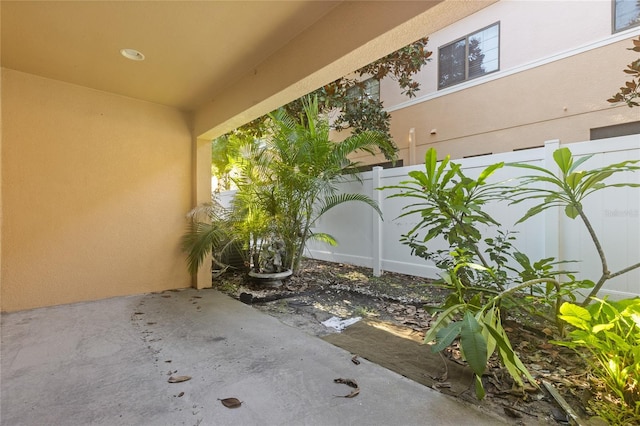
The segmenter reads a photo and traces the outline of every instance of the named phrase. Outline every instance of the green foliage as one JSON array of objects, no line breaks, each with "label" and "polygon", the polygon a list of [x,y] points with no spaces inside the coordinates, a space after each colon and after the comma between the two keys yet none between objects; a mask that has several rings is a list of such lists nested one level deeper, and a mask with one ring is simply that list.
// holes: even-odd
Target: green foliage
[{"label": "green foliage", "polygon": [[414,97],[420,86],[418,82],[413,80],[412,76],[419,72],[426,62],[430,60],[432,53],[426,49],[428,38],[424,37],[396,51],[391,53],[380,59],[356,71],[360,76],[369,75],[378,80],[381,80],[386,77],[390,77],[397,81],[402,91],[401,93],[409,97]]},{"label": "green foliage", "polygon": [[[413,171],[409,173],[410,180],[402,181],[399,185],[383,188],[401,190],[390,197],[405,197],[416,200],[405,206],[402,216],[418,215],[421,220],[400,240],[412,249],[413,254],[434,262],[442,271],[442,281],[451,291],[425,338],[426,342],[436,341],[432,350],[441,351],[459,337],[462,354],[476,374],[476,393],[480,399],[484,394],[481,378],[489,356],[496,350],[505,367],[518,384],[522,384],[522,376],[535,383],[513,349],[501,324],[500,307],[520,308],[536,314],[546,314],[536,306],[555,307],[554,316],[560,312],[563,298],[575,301],[575,289],[593,287],[592,294],[598,291],[606,279],[639,267],[640,263],[614,273],[608,271],[603,251],[582,207],[583,200],[594,192],[611,187],[636,187],[640,185],[630,183],[606,184],[605,180],[617,173],[637,170],[637,159],[588,170],[580,168],[590,157],[575,159],[567,147],[554,151],[553,158],[560,171],[556,174],[544,168],[527,164],[513,164],[509,166],[533,170],[536,174],[521,177],[516,188],[487,183],[487,178],[504,165],[500,163],[488,167],[474,180],[464,175],[459,165],[450,162],[448,156],[438,163],[435,150],[431,149],[425,155],[425,171]],[[527,201],[535,203],[517,223],[522,222],[550,208],[561,207],[569,218],[581,217],[597,247],[603,263],[603,278],[596,284],[588,280],[576,280],[573,272],[561,270],[557,266],[568,262],[548,258],[533,262],[513,246],[514,237],[498,229],[496,237],[482,239],[482,235],[488,228],[500,225],[482,209],[489,201],[508,199],[512,205]],[[433,250],[429,248],[435,239],[441,237],[449,244],[450,250]],[[572,316],[575,325],[587,319],[584,308],[572,310],[581,314]],[[622,370],[608,363],[620,386]],[[559,283],[559,276],[567,277],[570,281]],[[521,294],[524,289],[529,289],[529,296]],[[482,241],[486,246],[483,252],[479,248]],[[618,345],[625,347],[619,340]]]},{"label": "green foliage", "polygon": [[640,420],[640,297],[615,302],[597,299],[586,307],[565,303],[560,307],[560,318],[572,326],[573,330],[569,334],[570,340],[553,342],[559,345],[575,349],[583,357],[594,373],[604,383],[608,395],[601,396],[609,401],[605,404],[595,404],[594,408],[599,415],[614,424],[638,424]]},{"label": "green foliage", "polygon": [[[631,76],[631,80],[625,82],[625,86],[621,87],[617,93],[607,100],[608,102],[613,103],[625,102],[630,108],[640,106],[639,99],[640,101],[640,59],[637,59],[628,65],[626,69],[622,71]],[[634,47],[628,49],[636,52],[640,52],[640,37],[636,40],[632,40]]]},{"label": "green foliage", "polygon": [[[501,298],[505,296],[506,292],[493,297],[482,306],[477,306],[481,298],[477,296],[467,303],[460,303],[454,304],[440,313],[432,324],[424,339],[425,343],[435,341],[432,347],[432,352],[437,352],[447,348],[455,339],[460,338],[460,347],[462,355],[475,374],[475,386],[477,399],[482,399],[485,394],[482,379],[489,357],[496,351],[501,361],[517,385],[524,386],[523,376],[532,386],[538,386],[535,380],[528,371],[513,349],[509,339],[502,325],[499,304]],[[463,320],[456,320],[461,315]]]},{"label": "green foliage", "polygon": [[217,178],[217,184],[216,191],[221,191],[230,190],[232,185],[232,177],[235,170],[239,167],[238,160],[240,157],[240,148],[245,142],[242,137],[233,133],[231,133],[217,139],[212,145],[211,159],[212,175]]},{"label": "green foliage", "polygon": [[537,172],[537,174],[521,176],[519,185],[506,191],[504,195],[510,198],[512,204],[535,201],[535,203],[517,223],[523,222],[530,218],[551,208],[563,208],[566,216],[572,219],[579,217],[583,221],[596,248],[602,264],[602,274],[600,278],[593,286],[590,294],[585,300],[585,305],[591,297],[595,296],[607,280],[614,277],[640,267],[640,262],[613,273],[609,271],[606,256],[602,246],[583,208],[582,202],[585,198],[598,191],[609,188],[620,187],[640,187],[640,184],[627,183],[608,184],[604,182],[613,175],[624,172],[632,172],[640,170],[636,165],[640,160],[629,160],[589,170],[578,168],[593,156],[589,155],[576,159],[568,148],[564,147],[557,150],[552,155],[559,170],[557,174],[545,168],[528,164],[508,164],[512,167],[517,167]]},{"label": "green foliage", "polygon": [[[427,247],[430,241],[441,236],[453,247],[457,247],[478,257],[482,266],[489,267],[478,247],[481,237],[480,225],[498,225],[492,217],[482,210],[483,204],[500,198],[500,187],[493,185],[487,185],[486,179],[504,164],[499,163],[486,168],[475,181],[462,173],[460,165],[449,162],[449,156],[445,157],[438,166],[436,151],[432,148],[425,154],[425,172],[416,170],[408,173],[411,180],[402,181],[399,185],[385,187],[381,189],[396,189],[402,191],[390,196],[390,198],[402,197],[415,199],[415,202],[404,207],[405,212],[400,216],[419,215],[421,220],[400,240],[411,247],[413,254],[426,258],[434,257]],[[418,234],[423,231],[427,233],[423,237]]]},{"label": "green foliage", "polygon": [[512,204],[535,199],[539,203],[530,208],[525,215],[515,223],[519,223],[550,208],[557,207],[563,207],[566,215],[572,219],[584,215],[582,201],[588,196],[595,192],[606,188],[627,186],[636,187],[640,185],[631,183],[605,184],[605,180],[616,173],[639,170],[638,166],[632,166],[640,160],[630,160],[590,170],[578,169],[582,164],[593,156],[591,155],[585,156],[575,160],[570,150],[566,147],[556,150],[553,154],[553,158],[560,171],[558,175],[542,167],[526,164],[513,163],[508,166],[533,170],[541,173],[537,175],[528,175],[520,177],[520,185],[510,191]]},{"label": "green foliage", "polygon": [[[482,239],[483,228],[500,226],[498,222],[482,209],[488,202],[502,199],[504,188],[501,184],[489,184],[486,180],[502,167],[502,163],[491,165],[481,172],[476,180],[463,175],[460,165],[450,162],[448,156],[438,163],[436,150],[429,149],[425,156],[425,171],[413,171],[409,173],[410,180],[403,181],[398,185],[381,188],[401,190],[389,197],[407,197],[415,201],[403,207],[404,212],[400,217],[415,215],[420,218],[418,223],[400,240],[411,248],[413,254],[435,262],[441,271],[442,283],[451,291],[425,338],[425,342],[435,341],[432,350],[441,351],[459,337],[462,355],[476,374],[476,394],[479,399],[485,395],[481,379],[489,357],[496,352],[516,383],[523,385],[523,375],[535,386],[537,385],[515,353],[501,324],[500,305],[505,302],[521,307],[506,286],[514,282],[508,276],[509,260],[516,258],[527,266],[528,275],[535,277],[534,281],[525,283],[525,287],[546,282],[556,282],[551,277],[553,273],[546,267],[550,260],[542,261],[532,266],[524,255],[514,250],[511,242],[513,238],[507,233],[499,231],[496,237]],[[449,250],[431,250],[430,246],[435,238],[443,238],[450,246]],[[480,248],[482,241],[488,246],[483,252]]]},{"label": "green foliage", "polygon": [[[404,95],[414,97],[421,85],[412,78],[430,59],[432,53],[426,49],[428,38],[424,37],[354,72],[356,78],[342,77],[280,108],[281,112],[285,113],[294,120],[304,125],[306,120],[305,107],[308,98],[318,98],[318,113],[325,114],[332,113],[334,130],[350,129],[353,133],[374,132],[384,135],[393,149],[381,151],[389,161],[394,159],[397,151],[390,134],[390,114],[384,110],[383,102],[364,95],[355,100],[348,95],[350,89],[359,87],[364,88],[363,77],[370,76],[379,81],[384,78],[390,78],[397,81]],[[213,162],[212,172],[219,182],[220,190],[228,189],[238,157],[237,142],[245,143],[250,140],[257,144],[261,140],[269,137],[272,127],[269,123],[273,116],[280,113],[275,111],[270,114],[258,118],[221,137],[212,140]]]},{"label": "green foliage", "polygon": [[313,224],[328,211],[347,202],[363,202],[381,213],[374,200],[360,194],[338,194],[336,183],[351,178],[358,179],[358,164],[348,159],[349,155],[357,151],[374,152],[379,149],[393,157],[394,148],[383,135],[377,132],[364,132],[353,135],[338,143],[329,138],[329,125],[327,119],[320,115],[317,98],[306,98],[302,118],[291,117],[283,108],[269,115],[267,136],[259,141],[253,138],[237,139],[232,142],[238,153],[236,175],[233,179],[237,189],[231,209],[227,212],[211,214],[203,221],[192,215],[192,222],[183,240],[191,271],[196,271],[209,251],[215,253],[231,241],[240,242],[247,250],[252,269],[262,272],[279,272],[285,269],[297,271],[306,241],[312,237],[335,245],[336,239],[327,234],[313,234]]},{"label": "green foliage", "polygon": [[[425,340],[435,341],[434,350],[442,350],[459,337],[463,355],[476,374],[476,387],[478,398],[483,396],[481,377],[488,356],[496,351],[516,383],[521,384],[523,375],[535,383],[513,350],[501,324],[500,309],[519,308],[554,322],[564,298],[575,302],[576,289],[595,287],[590,280],[576,280],[574,273],[558,267],[570,262],[549,258],[533,261],[513,246],[514,236],[498,229],[494,237],[482,238],[491,227],[499,228],[499,223],[482,209],[490,201],[510,200],[512,205],[531,200],[535,203],[517,223],[553,207],[562,207],[569,218],[581,217],[592,231],[582,207],[582,201],[593,192],[612,187],[639,186],[635,184],[606,184],[606,179],[617,173],[637,170],[635,159],[590,170],[583,170],[579,167],[590,157],[575,159],[566,147],[554,152],[553,157],[560,171],[557,175],[544,168],[527,164],[513,164],[509,166],[533,170],[538,174],[522,177],[515,188],[504,186],[500,183],[490,184],[486,180],[504,165],[500,163],[489,166],[475,179],[465,176],[459,164],[451,163],[448,156],[438,163],[436,151],[430,148],[425,155],[425,171],[410,171],[409,178],[398,185],[382,188],[400,190],[390,197],[408,197],[413,201],[404,207],[401,217],[412,215],[420,217],[417,224],[400,239],[411,248],[412,254],[434,262],[441,271],[442,284],[451,290]],[[436,238],[443,238],[450,248],[446,250],[432,250]],[[560,275],[566,280],[561,284]]]},{"label": "green foliage", "polygon": [[188,269],[190,273],[195,274],[202,264],[207,254],[211,253],[215,263],[221,264],[225,253],[232,248],[235,238],[233,234],[228,232],[229,228],[232,224],[228,212],[216,201],[198,206],[188,213],[188,228],[182,239],[182,245],[183,249],[187,254],[187,259]]},{"label": "green foliage", "polygon": [[[403,181],[398,185],[381,188],[400,190],[389,198],[409,198],[415,201],[403,207],[402,217],[413,215],[420,218],[417,224],[400,238],[402,242],[411,248],[412,254],[434,262],[438,268],[459,280],[460,284],[447,283],[458,295],[458,302],[466,299],[465,291],[483,291],[493,293],[502,291],[515,279],[508,274],[513,271],[521,277],[515,283],[542,278],[551,278],[567,271],[556,271],[552,268],[561,262],[555,262],[551,258],[532,263],[527,256],[515,249],[512,244],[514,236],[497,228],[496,236],[482,239],[482,234],[493,227],[498,228],[500,224],[482,209],[491,201],[502,201],[507,188],[500,183],[490,184],[486,182],[504,163],[493,164],[481,172],[477,179],[468,178],[462,171],[459,164],[451,163],[448,156],[438,163],[435,149],[429,149],[425,156],[425,171],[413,171],[409,173],[410,180]],[[444,237],[450,248],[446,250],[431,250],[433,240]],[[522,267],[517,269],[508,265],[513,259]],[[484,251],[479,248],[483,242],[486,247]]]},{"label": "green foliage", "polygon": [[[353,135],[340,142],[333,142],[329,136],[330,128],[327,120],[320,115],[317,98],[308,98],[305,102],[304,119],[300,120],[293,118],[283,109],[271,114],[271,137],[264,139],[264,145],[258,150],[257,157],[263,170],[267,171],[267,184],[276,195],[283,221],[279,233],[283,238],[288,256],[287,263],[295,271],[299,265],[307,239],[316,237],[312,231],[313,225],[323,214],[337,206],[349,202],[361,202],[369,205],[380,213],[376,203],[368,197],[358,194],[338,194],[336,183],[359,175],[358,164],[348,159],[349,155],[358,151],[373,153],[379,149],[393,157],[394,149],[383,135],[377,132],[364,132]],[[318,237],[324,241],[336,241],[331,237],[321,233]]]}]

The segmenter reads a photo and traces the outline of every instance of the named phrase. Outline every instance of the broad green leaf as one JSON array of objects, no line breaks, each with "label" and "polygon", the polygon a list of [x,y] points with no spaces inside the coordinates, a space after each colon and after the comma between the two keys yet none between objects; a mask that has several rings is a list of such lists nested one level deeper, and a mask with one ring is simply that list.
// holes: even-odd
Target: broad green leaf
[{"label": "broad green leaf", "polygon": [[566,181],[570,188],[575,190],[578,185],[582,179],[585,175],[586,171],[577,171],[579,172],[574,172],[567,176]]},{"label": "broad green leaf", "polygon": [[480,309],[482,301],[482,297],[483,295],[479,292],[478,292],[470,299],[467,305],[468,308],[474,308],[470,310]]},{"label": "broad green leaf", "polygon": [[576,327],[582,330],[589,330],[592,328],[588,325],[592,318],[591,313],[586,309],[582,307],[568,302],[564,302],[560,308],[560,313],[559,318]]},{"label": "broad green leaf", "polygon": [[432,322],[431,327],[426,334],[424,339],[424,343],[428,343],[436,339],[436,333],[443,327],[450,322],[450,318],[459,311],[464,308],[464,305],[459,304],[451,306],[437,316],[435,322]]},{"label": "broad green leaf", "polygon": [[526,214],[515,223],[516,225],[523,222],[532,217],[551,207],[551,205],[547,204],[543,204],[532,207],[528,210]]},{"label": "broad green leaf", "polygon": [[467,311],[463,319],[460,333],[461,339],[461,347],[464,352],[466,360],[470,367],[477,375],[481,376],[485,372],[487,361],[487,345],[482,333],[482,328],[473,315]]},{"label": "broad green leaf", "polygon": [[554,160],[565,176],[569,171],[573,163],[572,155],[569,149],[565,147],[557,149],[558,150],[554,151],[553,156]]},{"label": "broad green leaf", "polygon": [[504,162],[500,162],[489,166],[482,171],[477,180],[478,183],[482,183],[498,169],[502,168],[504,166]]},{"label": "broad green leaf", "polygon": [[603,171],[591,175],[585,180],[581,188],[581,193],[584,194],[584,192],[592,188],[597,189],[604,187],[603,185],[595,186],[596,183],[602,181],[610,176],[615,172],[611,171]]},{"label": "broad green leaf", "polygon": [[593,327],[591,331],[592,331],[593,334],[596,334],[601,331],[605,330],[609,330],[614,327],[615,327],[615,324],[609,323],[605,324],[598,324]]},{"label": "broad green leaf", "polygon": [[[483,324],[487,324],[491,326],[495,326],[496,318],[495,313],[495,309],[491,308],[483,315],[482,311],[479,311],[476,316],[476,318],[479,322]],[[482,333],[487,343],[487,356],[488,358],[492,355],[495,350],[496,346],[496,341],[491,335],[487,327],[483,327]]]},{"label": "broad green leaf", "polygon": [[[426,175],[423,172],[419,171],[411,171],[407,174],[414,179],[422,186],[426,188],[429,187],[428,183],[428,179]],[[411,181],[406,181],[406,183],[411,183]]]},{"label": "broad green leaf", "polygon": [[[537,383],[528,370],[513,350],[500,321],[497,321],[495,328],[488,326],[489,329],[492,335],[495,339],[501,352],[501,358],[505,364],[507,359],[512,366],[514,368],[525,376],[529,382],[531,384],[537,388],[539,387]],[[517,383],[523,384],[519,374],[513,375],[512,376]]]},{"label": "broad green leaf", "polygon": [[[432,183],[434,187],[437,186],[441,188],[444,188],[445,184],[444,183],[440,183],[440,185],[435,185],[438,181],[449,163],[449,156],[447,155],[444,160],[441,161],[434,179]],[[452,171],[456,169],[454,164],[451,164]]]},{"label": "broad green leaf", "polygon": [[337,240],[332,236],[330,234],[324,233],[311,233],[309,239],[311,240],[323,242],[332,246],[337,246],[338,244]]},{"label": "broad green leaf", "polygon": [[515,363],[515,354],[506,340],[506,336],[504,336],[495,328],[487,325],[487,328],[496,341],[500,358],[510,375],[518,385],[522,386],[524,384],[521,377],[521,371],[517,367]]},{"label": "broad green leaf", "polygon": [[451,344],[460,333],[462,326],[462,322],[454,322],[449,323],[446,327],[439,330],[436,335],[436,339],[437,343],[430,348],[433,353],[439,352],[443,350]]},{"label": "broad green leaf", "polygon": [[[579,211],[577,207],[573,204],[568,204],[565,208],[565,213],[569,218],[574,219],[579,216]],[[580,207],[581,209],[581,204]]]},{"label": "broad green leaf", "polygon": [[630,349],[630,345],[621,337],[617,334],[612,332],[606,331],[604,333],[607,339],[608,339],[614,342],[616,347],[615,349],[618,351],[623,351],[621,352],[627,351]]},{"label": "broad green leaf", "polygon": [[481,400],[485,397],[486,393],[482,383],[481,376],[475,375],[475,389],[476,397],[480,400]]},{"label": "broad green leaf", "polygon": [[425,168],[429,183],[432,184],[435,182],[436,167],[437,159],[437,153],[435,149],[429,148],[425,154]]},{"label": "broad green leaf", "polygon": [[570,172],[572,172],[583,163],[592,157],[593,157],[594,154],[590,154],[592,155],[587,155],[580,158],[573,163],[573,165],[569,171]]}]

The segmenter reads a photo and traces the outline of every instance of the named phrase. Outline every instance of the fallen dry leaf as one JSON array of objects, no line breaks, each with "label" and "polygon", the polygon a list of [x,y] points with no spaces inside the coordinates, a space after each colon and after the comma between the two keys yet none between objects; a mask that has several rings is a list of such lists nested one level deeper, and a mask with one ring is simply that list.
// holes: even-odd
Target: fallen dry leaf
[{"label": "fallen dry leaf", "polygon": [[225,407],[230,408],[236,408],[240,407],[242,403],[239,399],[231,397],[231,398],[218,399]]},{"label": "fallen dry leaf", "polygon": [[191,379],[191,376],[171,376],[168,380],[169,383],[178,383],[187,381]]},{"label": "fallen dry leaf", "polygon": [[347,395],[336,395],[336,397],[351,398],[355,397],[356,396],[360,393],[360,390],[357,383],[353,379],[349,379],[337,378],[339,379],[334,379],[334,382],[337,383],[344,384],[355,389],[352,392]]},{"label": "fallen dry leaf", "polygon": [[358,388],[358,386],[354,379],[349,379],[337,378],[339,379],[334,379],[334,381],[335,383],[344,384],[353,388]]},{"label": "fallen dry leaf", "polygon": [[352,392],[347,395],[342,396],[342,397],[347,398],[352,398],[356,396],[360,393],[360,389],[358,388],[357,388],[352,391]]}]

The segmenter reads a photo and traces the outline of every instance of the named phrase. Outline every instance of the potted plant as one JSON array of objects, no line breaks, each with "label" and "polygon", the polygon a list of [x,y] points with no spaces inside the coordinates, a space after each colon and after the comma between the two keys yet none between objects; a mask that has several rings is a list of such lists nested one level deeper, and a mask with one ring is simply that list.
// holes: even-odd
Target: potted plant
[{"label": "potted plant", "polygon": [[[348,158],[350,154],[361,150],[374,154],[378,149],[393,159],[396,149],[383,133],[368,131],[354,134],[339,142],[331,141],[328,119],[319,114],[317,98],[305,98],[302,115],[294,117],[281,108],[270,115],[268,129],[263,137],[227,137],[225,143],[236,155],[233,181],[237,190],[230,208],[223,211],[215,209],[203,222],[193,213],[190,227],[183,240],[191,272],[196,272],[207,254],[213,253],[215,262],[219,262],[216,253],[229,248],[232,242],[241,243],[247,253],[247,263],[253,278],[267,274],[277,274],[275,279],[297,273],[303,254],[306,241],[311,238],[335,245],[336,241],[331,235],[312,232],[313,226],[322,215],[334,207],[350,201],[364,202],[380,213],[376,202],[363,194],[338,194],[335,184],[343,179],[359,179],[359,165]],[[228,142],[234,142],[231,149]]]},{"label": "potted plant", "polygon": [[241,254],[249,276],[255,281],[266,286],[276,286],[281,284],[281,280],[291,275],[292,271],[285,264],[287,257],[283,240],[278,235],[277,219],[271,214],[265,203],[269,198],[258,191],[260,187],[256,187],[238,191],[230,207],[225,209],[217,200],[198,206],[188,213],[189,227],[182,240],[184,249],[187,253],[188,268],[191,273],[196,273],[207,256],[211,255],[214,264],[223,272],[231,266],[228,261],[230,253],[235,252]]}]

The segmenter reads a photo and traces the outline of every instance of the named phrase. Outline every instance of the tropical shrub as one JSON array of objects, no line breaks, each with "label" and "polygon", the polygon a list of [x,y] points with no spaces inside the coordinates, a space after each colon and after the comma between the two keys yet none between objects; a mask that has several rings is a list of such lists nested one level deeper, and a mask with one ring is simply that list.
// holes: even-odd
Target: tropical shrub
[{"label": "tropical shrub", "polygon": [[640,298],[617,301],[594,299],[593,303],[583,307],[570,303],[565,303],[561,306],[559,317],[573,327],[568,336],[570,341],[556,341],[552,343],[574,349],[582,356],[596,377],[605,388],[591,404],[596,413],[611,424],[640,424]]},{"label": "tropical shrub", "polygon": [[597,251],[602,267],[602,273],[597,282],[589,281],[591,291],[584,301],[584,306],[599,292],[606,281],[640,267],[640,262],[634,264],[614,272],[610,271],[604,249],[583,207],[583,202],[585,198],[598,191],[614,187],[640,187],[640,184],[628,183],[606,184],[605,180],[617,173],[638,171],[640,167],[634,165],[640,160],[629,160],[588,170],[578,168],[585,162],[590,159],[592,155],[584,156],[576,160],[569,149],[565,147],[557,150],[553,153],[554,160],[560,171],[556,174],[542,167],[529,164],[510,164],[509,166],[532,170],[539,174],[519,176],[520,184],[509,190],[504,194],[511,199],[511,205],[523,202],[536,202],[516,224],[524,221],[551,208],[562,207],[566,216],[572,219],[580,218],[584,224]]},{"label": "tropical shrub", "polygon": [[[403,208],[404,212],[401,216],[417,215],[421,218],[412,229],[401,237],[401,241],[410,247],[413,254],[435,263],[441,270],[442,284],[452,291],[442,306],[438,307],[439,313],[425,337],[425,342],[436,341],[431,350],[441,351],[459,337],[463,356],[475,373],[476,395],[481,399],[484,395],[482,376],[490,356],[496,352],[516,383],[523,385],[523,376],[533,385],[538,386],[513,349],[502,326],[502,307],[504,303],[517,304],[517,300],[511,297],[515,290],[506,288],[514,282],[507,275],[508,259],[520,255],[511,245],[511,238],[507,232],[498,231],[496,237],[483,239],[481,227],[499,227],[499,223],[482,209],[488,202],[502,199],[506,188],[500,184],[490,184],[486,181],[495,171],[503,167],[502,163],[491,165],[481,172],[477,180],[464,175],[459,164],[452,163],[447,155],[438,165],[436,151],[430,148],[425,155],[425,171],[413,171],[409,173],[410,180],[401,181],[398,185],[381,188],[398,190],[391,198],[400,197],[409,198],[413,201]],[[526,283],[525,287],[545,282],[557,283],[543,267],[544,263],[534,266],[528,265],[530,271],[537,275]],[[430,250],[435,238],[442,238],[450,245],[450,250]],[[480,247],[483,241],[489,247],[483,251]],[[522,255],[518,259],[523,262],[526,256]]]},{"label": "tropical shrub", "polygon": [[233,225],[229,212],[215,199],[212,203],[207,203],[197,206],[187,214],[188,228],[182,239],[182,246],[187,255],[188,271],[193,274],[197,273],[207,254],[211,254],[214,264],[225,269],[227,265],[223,261],[225,254],[229,252],[236,242],[240,240],[234,232],[229,232]]},{"label": "tropical shrub", "polygon": [[[481,376],[489,356],[496,350],[506,368],[517,383],[522,384],[522,376],[535,383],[513,350],[501,325],[501,317],[508,308],[522,309],[556,323],[561,332],[563,323],[556,318],[564,299],[576,301],[576,289],[592,288],[592,295],[596,294],[606,280],[639,267],[640,263],[612,273],[606,268],[606,257],[582,207],[584,198],[594,192],[609,187],[638,186],[632,183],[608,184],[602,182],[615,173],[637,170],[633,160],[589,170],[578,170],[579,165],[588,160],[588,156],[575,161],[567,147],[554,151],[554,158],[560,170],[558,176],[544,168],[527,164],[510,164],[510,166],[535,170],[539,174],[520,177],[518,186],[510,187],[501,183],[489,184],[486,180],[505,164],[500,163],[489,166],[475,179],[465,176],[460,165],[450,162],[448,155],[438,164],[436,151],[430,148],[425,155],[425,172],[413,171],[409,173],[410,180],[403,181],[398,185],[381,188],[401,190],[390,196],[412,198],[412,202],[404,207],[402,216],[419,215],[420,220],[410,231],[402,236],[401,241],[410,247],[412,254],[434,262],[441,271],[441,283],[451,291],[425,338],[425,342],[436,341],[432,350],[442,350],[459,337],[463,355],[476,374],[476,392],[480,398],[483,394]],[[570,218],[581,217],[597,247],[603,266],[603,275],[597,284],[589,280],[577,280],[573,272],[557,269],[568,261],[549,258],[532,261],[513,246],[514,237],[499,228],[500,224],[482,209],[489,201],[509,200],[512,205],[531,199],[535,204],[517,223],[521,222],[551,207],[562,206]],[[448,250],[430,250],[435,238],[442,238],[450,245]],[[483,233],[497,227],[495,236],[483,239]]]},{"label": "tropical shrub", "polygon": [[[265,137],[259,140],[247,137],[242,144],[234,140],[234,147],[240,155],[236,162],[238,173],[233,179],[237,191],[230,210],[219,220],[220,215],[211,216],[202,223],[192,223],[183,239],[191,271],[197,270],[204,258],[221,244],[225,247],[229,240],[239,241],[245,245],[252,268],[257,271],[264,268],[266,256],[279,262],[277,270],[290,269],[295,273],[298,269],[307,239],[315,239],[336,245],[335,237],[324,233],[313,233],[313,226],[320,217],[332,208],[347,202],[363,202],[382,214],[374,200],[362,194],[338,194],[336,184],[347,179],[359,179],[359,164],[350,160],[348,156],[357,151],[373,153],[381,151],[392,157],[396,154],[394,147],[382,133],[367,131],[355,134],[337,143],[329,138],[329,119],[319,114],[317,98],[306,98],[302,117],[293,117],[283,109],[271,113]],[[227,238],[212,238],[225,233]]]}]

